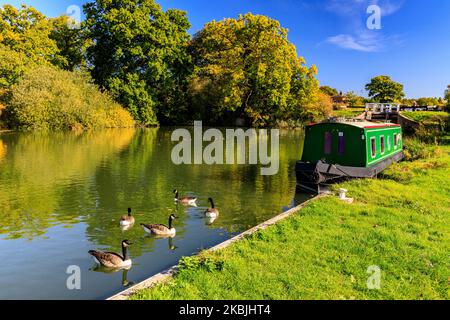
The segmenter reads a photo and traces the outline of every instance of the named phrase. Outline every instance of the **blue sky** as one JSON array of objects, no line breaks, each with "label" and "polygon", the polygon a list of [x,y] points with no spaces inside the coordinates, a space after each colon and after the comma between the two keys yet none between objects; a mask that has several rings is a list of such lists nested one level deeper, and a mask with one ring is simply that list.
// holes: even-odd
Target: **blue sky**
[{"label": "blue sky", "polygon": [[[390,75],[394,80],[404,84],[407,96],[414,98],[425,96],[442,96],[445,89],[450,82],[450,0],[444,0],[213,0],[158,0],[164,9],[175,8],[186,10],[192,26],[190,32],[195,33],[208,21],[237,16],[241,13],[263,14],[279,20],[283,26],[289,29],[289,38],[297,47],[298,54],[305,57],[308,65],[316,64],[319,71],[318,77],[322,85],[329,85],[343,91],[354,91],[365,96],[364,85],[374,76],[382,74]],[[1,5],[8,3],[16,6],[22,3],[32,5],[50,17],[63,14],[70,5],[80,5],[87,1],[75,0],[11,0],[0,1]],[[366,13],[368,6],[377,4],[381,10],[381,30],[369,30],[365,24],[370,15]]]}]

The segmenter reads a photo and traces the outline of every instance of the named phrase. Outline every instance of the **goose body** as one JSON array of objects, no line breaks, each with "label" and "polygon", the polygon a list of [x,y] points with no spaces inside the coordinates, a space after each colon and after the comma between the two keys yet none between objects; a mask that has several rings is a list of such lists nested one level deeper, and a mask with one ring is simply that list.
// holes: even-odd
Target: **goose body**
[{"label": "goose body", "polygon": [[163,224],[145,224],[141,223],[141,225],[146,233],[149,233],[154,234],[160,236],[174,236],[176,233],[176,229],[172,226],[173,220],[176,218],[172,213],[169,218],[169,225],[167,226]]},{"label": "goose body", "polygon": [[210,218],[217,218],[219,214],[219,212],[217,208],[215,208],[214,203],[212,198],[210,198],[208,199],[211,204],[211,207],[207,209],[206,209],[204,213],[205,217]]},{"label": "goose body", "polygon": [[135,220],[131,213],[131,208],[128,208],[128,213],[127,215],[123,215],[120,220],[120,226],[124,226],[122,227],[133,225],[135,221]]},{"label": "goose body", "polygon": [[131,266],[132,262],[128,255],[127,247],[131,244],[127,239],[122,242],[122,255],[114,252],[108,252],[96,250],[90,250],[88,253],[93,256],[95,262],[98,264],[107,268],[125,268]]},{"label": "goose body", "polygon": [[182,204],[187,205],[196,206],[196,204],[197,198],[195,197],[186,196],[182,197],[179,197],[179,194],[177,190],[174,190],[175,196],[174,200]]}]

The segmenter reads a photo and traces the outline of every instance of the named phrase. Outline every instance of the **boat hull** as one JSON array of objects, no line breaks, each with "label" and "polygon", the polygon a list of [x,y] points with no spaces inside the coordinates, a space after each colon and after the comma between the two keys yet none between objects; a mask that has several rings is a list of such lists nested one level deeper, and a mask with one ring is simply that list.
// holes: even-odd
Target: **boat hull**
[{"label": "boat hull", "polygon": [[359,167],[345,166],[333,164],[329,164],[321,161],[314,163],[299,161],[296,164],[297,189],[303,191],[318,193],[321,193],[321,184],[328,184],[344,180],[344,179],[361,178],[370,178],[374,177],[381,172],[387,167],[393,163],[402,160],[404,156],[403,152],[399,152],[371,166],[365,167]]}]

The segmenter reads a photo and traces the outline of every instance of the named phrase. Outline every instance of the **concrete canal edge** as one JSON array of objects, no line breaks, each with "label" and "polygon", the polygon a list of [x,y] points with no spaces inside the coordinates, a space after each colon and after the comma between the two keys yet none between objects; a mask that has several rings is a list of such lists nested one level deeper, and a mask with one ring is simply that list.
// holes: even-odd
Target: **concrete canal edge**
[{"label": "concrete canal edge", "polygon": [[[212,252],[223,249],[240,240],[260,230],[263,230],[273,225],[282,220],[283,220],[296,213],[306,205],[317,199],[327,195],[328,194],[322,194],[314,197],[297,206],[270,219],[242,233],[219,244],[209,249],[205,250],[205,252]],[[146,289],[168,280],[175,274],[179,265],[175,265],[157,274],[156,274],[141,282],[106,299],[107,300],[125,300],[139,290]]]}]

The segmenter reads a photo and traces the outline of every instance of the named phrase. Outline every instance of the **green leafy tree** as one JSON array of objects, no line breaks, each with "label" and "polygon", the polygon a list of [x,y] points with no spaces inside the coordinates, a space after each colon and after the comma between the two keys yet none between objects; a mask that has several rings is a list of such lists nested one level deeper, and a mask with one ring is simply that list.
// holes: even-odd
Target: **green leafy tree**
[{"label": "green leafy tree", "polygon": [[339,94],[338,90],[329,86],[321,86],[320,89],[321,91],[331,97],[336,96],[340,95]]},{"label": "green leafy tree", "polygon": [[348,105],[353,107],[354,106],[363,106],[365,102],[364,103],[364,98],[356,94],[355,92],[351,91],[349,93],[348,91],[346,95],[347,103]]},{"label": "green leafy tree", "polygon": [[297,55],[295,46],[287,40],[287,30],[281,27],[279,22],[262,15],[254,15],[250,14],[240,15],[237,19],[226,19],[207,23],[202,30],[195,35],[190,45],[190,51],[192,55],[194,64],[194,71],[190,84],[190,94],[194,107],[193,114],[202,114],[205,118],[215,122],[223,123],[237,117],[243,117],[256,126],[270,124],[288,117],[299,117],[304,107],[315,99],[309,99],[313,93],[317,95],[318,91],[318,85],[315,67],[307,68],[303,59]]},{"label": "green leafy tree", "polygon": [[[93,42],[87,51],[88,55],[88,60],[93,66],[91,72],[93,77],[100,86],[110,90],[116,99],[128,108],[137,120],[146,125],[157,124],[157,115],[164,120],[183,114],[182,109],[185,104],[183,91],[187,85],[186,77],[189,73],[189,56],[187,50],[187,43],[190,37],[186,31],[190,26],[185,12],[176,10],[168,10],[164,12],[160,6],[152,0],[97,0],[84,5],[86,34]],[[176,111],[179,107],[180,113]]]},{"label": "green leafy tree", "polygon": [[449,109],[450,111],[450,85],[448,85],[446,90],[445,92],[445,96],[444,100],[445,99],[447,103],[446,106],[447,104],[447,109]]},{"label": "green leafy tree", "polygon": [[430,97],[423,97],[418,99],[417,100],[417,104],[420,106],[438,106],[439,104],[439,100],[438,98]]},{"label": "green leafy tree", "polygon": [[368,92],[369,96],[376,102],[387,103],[393,102],[400,101],[405,95],[403,91],[403,85],[399,83],[395,82],[388,76],[378,76],[371,79],[371,82],[367,84],[365,88]]},{"label": "green leafy tree", "polygon": [[78,70],[86,68],[86,50],[90,42],[85,36],[82,29],[77,27],[74,21],[69,16],[64,15],[59,17],[50,19],[52,26],[52,30],[49,36],[56,44],[61,58],[59,62],[59,67],[71,71]]}]

